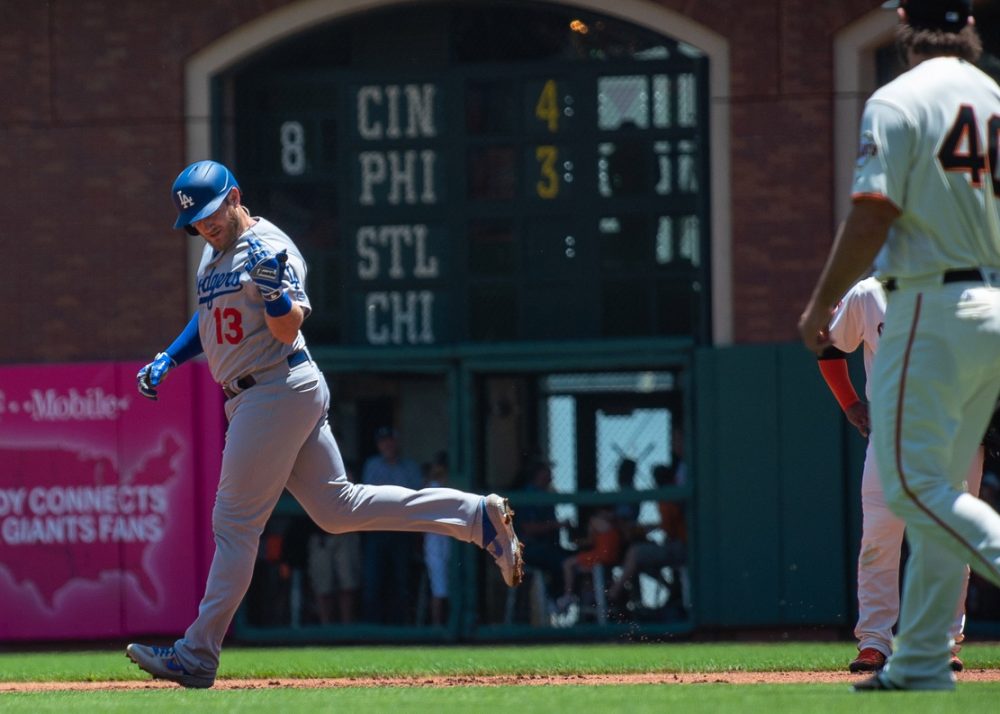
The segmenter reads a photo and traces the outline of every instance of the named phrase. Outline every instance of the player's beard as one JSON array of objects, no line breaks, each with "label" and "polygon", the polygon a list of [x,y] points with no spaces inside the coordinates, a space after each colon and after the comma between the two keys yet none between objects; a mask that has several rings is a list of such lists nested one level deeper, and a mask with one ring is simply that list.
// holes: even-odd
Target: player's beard
[{"label": "player's beard", "polygon": [[221,231],[202,233],[202,237],[218,252],[224,252],[234,245],[248,227],[247,214],[240,206],[228,210]]}]

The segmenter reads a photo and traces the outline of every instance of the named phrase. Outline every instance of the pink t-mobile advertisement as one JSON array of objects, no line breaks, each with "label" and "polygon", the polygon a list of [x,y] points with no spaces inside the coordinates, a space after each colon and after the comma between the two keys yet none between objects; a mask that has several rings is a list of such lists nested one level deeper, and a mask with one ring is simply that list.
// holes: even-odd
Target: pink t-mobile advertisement
[{"label": "pink t-mobile advertisement", "polygon": [[0,367],[0,640],[29,639],[101,638],[140,634],[181,634],[196,614],[212,550],[210,517],[224,436],[222,397],[203,363],[197,361],[171,371],[156,402],[142,398],[136,391],[135,376],[142,363],[107,363]]}]

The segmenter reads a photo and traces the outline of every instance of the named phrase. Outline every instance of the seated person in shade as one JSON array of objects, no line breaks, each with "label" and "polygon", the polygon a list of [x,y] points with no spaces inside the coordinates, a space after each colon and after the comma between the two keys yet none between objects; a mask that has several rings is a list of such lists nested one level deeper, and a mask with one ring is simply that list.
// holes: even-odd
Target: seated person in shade
[{"label": "seated person in shade", "polygon": [[[665,567],[676,567],[685,563],[687,558],[687,529],[683,504],[675,501],[662,501],[657,504],[660,520],[658,526],[648,527],[647,532],[659,527],[664,531],[665,539],[663,543],[647,540],[638,541],[629,546],[622,564],[622,573],[608,591],[609,601],[616,602],[621,600],[626,590],[640,572],[657,571]],[[672,466],[660,465],[653,469],[654,479],[659,487],[666,487],[676,485],[677,476],[680,471],[681,462],[675,459]]]},{"label": "seated person in shade", "polygon": [[[627,500],[618,504],[615,509],[615,514],[627,542],[637,538],[642,539],[645,534],[636,530],[638,522],[640,509],[640,502],[632,500]],[[617,470],[617,481],[619,493],[624,495],[633,494],[637,491],[638,465],[634,459],[624,457],[620,460]]]},{"label": "seated person in shade", "polygon": [[574,591],[577,572],[591,572],[594,566],[598,564],[610,567],[619,561],[622,545],[622,535],[616,520],[613,506],[603,506],[597,508],[587,520],[587,536],[584,549],[563,560],[564,594],[557,601],[557,609],[564,611],[578,599]]},{"label": "seated person in shade", "polygon": [[[518,527],[524,547],[524,561],[527,566],[541,570],[550,584],[561,580],[564,560],[574,554],[560,544],[560,533],[565,524],[558,520],[554,505],[543,505],[521,504],[515,496],[514,500],[518,519]],[[538,461],[527,467],[522,492],[526,494],[552,493],[552,471],[548,462]]]}]

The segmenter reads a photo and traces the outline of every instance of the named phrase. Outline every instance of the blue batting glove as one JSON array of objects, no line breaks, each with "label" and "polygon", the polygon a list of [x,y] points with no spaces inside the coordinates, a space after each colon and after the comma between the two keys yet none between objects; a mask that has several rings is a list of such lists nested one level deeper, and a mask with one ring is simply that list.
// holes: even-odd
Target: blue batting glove
[{"label": "blue batting glove", "polygon": [[166,377],[169,370],[178,365],[170,355],[165,352],[158,353],[152,362],[144,366],[137,374],[137,385],[139,393],[146,398],[153,400],[158,400],[157,388]]},{"label": "blue batting glove", "polygon": [[263,299],[268,302],[277,300],[283,296],[283,279],[287,257],[287,251],[283,249],[280,253],[275,254],[257,238],[252,238],[248,240],[249,248],[245,265],[245,269],[258,289]]}]

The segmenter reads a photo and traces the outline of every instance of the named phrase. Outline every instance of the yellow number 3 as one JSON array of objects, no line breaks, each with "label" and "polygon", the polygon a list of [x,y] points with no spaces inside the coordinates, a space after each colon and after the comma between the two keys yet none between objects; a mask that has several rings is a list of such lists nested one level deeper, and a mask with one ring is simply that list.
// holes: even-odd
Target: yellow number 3
[{"label": "yellow number 3", "polygon": [[539,197],[546,199],[555,198],[559,192],[559,178],[555,168],[558,152],[554,145],[536,146],[536,159],[539,163],[540,180],[536,183],[536,190]]}]

